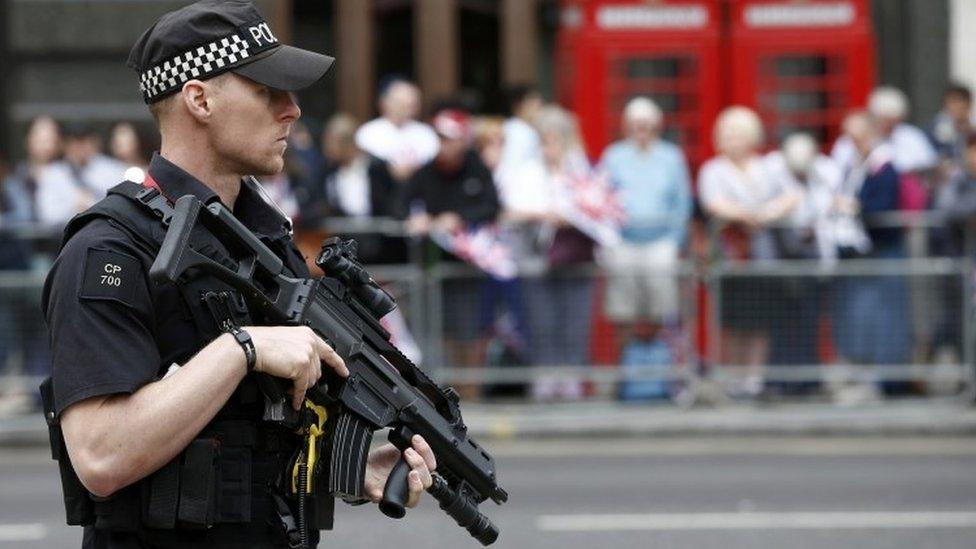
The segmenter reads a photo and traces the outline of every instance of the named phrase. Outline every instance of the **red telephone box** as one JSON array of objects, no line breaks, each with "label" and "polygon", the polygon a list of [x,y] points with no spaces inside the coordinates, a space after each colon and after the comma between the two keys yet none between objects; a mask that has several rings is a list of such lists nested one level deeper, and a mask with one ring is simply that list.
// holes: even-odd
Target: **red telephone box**
[{"label": "red telephone box", "polygon": [[812,133],[826,148],[837,138],[843,117],[852,109],[864,106],[867,96],[875,84],[875,48],[868,0],[730,0],[729,64],[731,71],[729,81],[731,102],[755,108],[763,119],[769,144],[774,145],[791,132],[801,131]]},{"label": "red telephone box", "polygon": [[693,166],[697,166],[711,154],[710,127],[723,102],[720,74],[721,9],[719,0],[564,0],[562,4],[560,31],[557,40],[556,78],[557,98],[579,117],[587,151],[591,158],[596,159],[608,143],[620,138],[620,121],[623,108],[631,98],[643,95],[653,98],[665,113],[665,137],[682,147]]},{"label": "red telephone box", "polygon": [[[756,108],[765,123],[769,145],[774,147],[787,134],[797,131],[810,132],[827,148],[837,136],[844,116],[852,109],[862,107],[875,83],[875,49],[868,0],[562,0],[560,29],[557,41],[555,81],[558,101],[578,114],[588,155],[595,160],[608,143],[620,137],[620,117],[626,102],[634,96],[649,95],[665,111],[665,137],[681,146],[694,169],[713,155],[712,126],[721,108],[735,103]],[[593,336],[593,356],[598,363],[615,363],[615,350],[605,343],[612,339],[610,326],[598,315]],[[700,313],[699,350],[705,349],[707,307]]]}]

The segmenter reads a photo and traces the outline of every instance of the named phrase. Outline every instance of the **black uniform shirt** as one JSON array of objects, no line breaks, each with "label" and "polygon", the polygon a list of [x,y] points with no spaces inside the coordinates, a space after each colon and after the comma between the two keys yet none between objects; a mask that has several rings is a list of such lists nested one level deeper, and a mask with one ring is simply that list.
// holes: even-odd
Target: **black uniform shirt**
[{"label": "black uniform shirt", "polygon": [[[43,302],[52,342],[52,370],[56,410],[58,414],[73,403],[95,396],[134,392],[144,385],[160,378],[172,363],[183,364],[204,346],[183,301],[172,285],[154,289],[147,277],[154,257],[142,249],[127,232],[108,219],[98,218],[85,226],[66,243],[47,278],[44,289]],[[307,276],[304,260],[289,239],[287,220],[246,184],[242,185],[235,207],[235,215],[277,253],[296,274]],[[216,193],[192,176],[159,155],[155,155],[149,167],[150,174],[164,195],[172,201],[189,193],[207,204],[219,199]]]},{"label": "black uniform shirt", "polygon": [[[147,275],[155,258],[114,221],[98,217],[83,227],[65,244],[46,281],[42,298],[52,344],[52,374],[56,412],[59,416],[68,406],[87,398],[120,393],[131,393],[163,376],[172,363],[183,364],[217,335],[199,333],[188,305],[174,285],[152,286]],[[270,547],[277,538],[267,513],[271,511],[264,489],[279,470],[274,459],[254,456],[251,474],[252,498],[250,524],[222,523],[205,530],[155,530],[152,546],[216,549],[249,545]],[[296,276],[309,276],[304,260],[290,238],[290,226],[286,218],[263,200],[256,189],[243,182],[234,210],[234,215],[276,253]],[[209,204],[220,198],[200,181],[157,154],[148,169],[163,195],[172,201],[189,193]],[[149,546],[142,533],[112,532],[85,527],[83,548],[140,549]],[[253,381],[248,378],[216,417],[228,419],[260,417],[261,402]],[[135,498],[134,505],[139,505],[139,484],[120,490]]]}]

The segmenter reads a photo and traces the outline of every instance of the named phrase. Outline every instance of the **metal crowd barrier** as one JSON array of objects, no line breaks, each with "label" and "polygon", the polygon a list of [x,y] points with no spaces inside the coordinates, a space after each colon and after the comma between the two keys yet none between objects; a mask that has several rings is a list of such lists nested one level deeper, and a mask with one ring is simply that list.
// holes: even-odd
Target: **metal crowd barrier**
[{"label": "metal crowd barrier", "polygon": [[[467,264],[430,261],[433,243],[412,239],[408,264],[372,266],[371,273],[394,293],[423,365],[437,380],[459,385],[464,396],[545,399],[616,398],[626,383],[655,383],[664,388],[659,400],[695,398],[689,392],[711,393],[721,398],[734,393],[737,382],[758,373],[768,386],[807,387],[818,398],[845,384],[905,384],[905,393],[939,395],[971,399],[976,391],[973,313],[973,253],[959,257],[843,260],[831,265],[818,260],[726,261],[714,254],[706,260],[682,260],[674,269],[657,271],[653,276],[675,278],[680,296],[677,317],[638,336],[640,349],[620,349],[612,325],[602,313],[606,277],[600,265],[588,264],[547,272],[534,267],[521,270],[515,283],[499,284]],[[4,391],[36,386],[47,342],[38,306],[44,271],[0,273],[0,362]],[[894,335],[870,334],[879,343],[873,353],[885,355],[885,343],[902,348],[877,361],[844,354],[858,341],[848,341],[858,319],[842,317],[846,296],[881,292],[873,302],[892,308],[857,313],[889,320],[907,337],[907,345]],[[723,349],[737,323],[767,332],[767,356],[760,369],[728,359]],[[328,220],[318,231],[354,237],[358,234],[406,235],[401,221],[374,218]],[[917,233],[946,224],[938,214],[914,212],[873,217],[872,226],[902,227]],[[20,226],[15,233],[40,243],[55,243],[60,232],[47,228]],[[639,367],[643,355],[656,364],[666,355],[670,363],[652,368]],[[723,292],[736,287],[743,301],[723,300]],[[967,230],[967,250],[976,241]],[[666,339],[666,353],[656,340]]]},{"label": "metal crowd barrier", "polygon": [[[873,213],[864,220],[870,229],[895,228],[904,230],[903,256],[890,258],[844,259],[832,263],[814,259],[727,261],[718,256],[716,245],[723,225],[714,223],[709,226],[713,260],[703,277],[710,297],[707,332],[710,340],[705,353],[712,363],[712,378],[722,384],[757,371],[753,368],[730,360],[724,345],[735,328],[758,328],[767,332],[771,349],[760,373],[767,384],[808,388],[835,393],[850,383],[879,387],[888,395],[921,394],[958,397],[970,402],[976,394],[976,372],[974,368],[973,281],[976,245],[972,223],[964,224],[962,253],[957,256],[930,256],[929,242],[931,230],[947,228],[947,219],[938,211]],[[731,313],[729,309],[749,309],[752,319]],[[736,296],[723,300],[723,289],[731,289]],[[776,227],[791,228],[787,223]]]}]

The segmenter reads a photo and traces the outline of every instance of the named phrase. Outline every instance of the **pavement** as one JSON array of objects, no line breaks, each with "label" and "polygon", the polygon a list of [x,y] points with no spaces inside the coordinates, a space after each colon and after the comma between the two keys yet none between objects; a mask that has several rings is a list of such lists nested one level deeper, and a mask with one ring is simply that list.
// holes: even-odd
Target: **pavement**
[{"label": "pavement", "polygon": [[[703,437],[687,437],[599,439],[557,438],[493,441],[487,445],[496,459],[500,482],[511,498],[501,507],[487,501],[479,507],[502,532],[492,549],[690,549],[973,549],[976,534],[976,437]],[[44,448],[0,448],[0,549],[55,549],[80,547],[81,529],[65,526],[57,469]],[[364,549],[401,546],[475,549],[478,545],[428,498],[399,521],[383,517],[375,506],[336,505],[335,528],[319,546]]]},{"label": "pavement", "polygon": [[668,405],[655,406],[602,402],[508,405],[468,405],[464,407],[464,417],[473,432],[491,438],[586,437],[608,437],[758,435],[880,435],[976,435],[976,408],[957,400],[888,402],[854,406],[839,406],[828,403],[803,403],[764,405],[748,403],[733,403],[717,407],[684,409]]},{"label": "pavement", "polygon": [[[898,435],[963,436],[976,434],[976,407],[957,399],[920,399],[845,406],[823,402],[766,404],[730,402],[716,407],[682,409],[670,404],[626,404],[604,401],[504,404],[464,403],[462,407],[465,420],[473,437],[493,440],[583,437],[741,436],[747,435],[802,436],[885,436]],[[39,413],[0,418],[0,447],[47,445],[47,434],[43,419]]]}]

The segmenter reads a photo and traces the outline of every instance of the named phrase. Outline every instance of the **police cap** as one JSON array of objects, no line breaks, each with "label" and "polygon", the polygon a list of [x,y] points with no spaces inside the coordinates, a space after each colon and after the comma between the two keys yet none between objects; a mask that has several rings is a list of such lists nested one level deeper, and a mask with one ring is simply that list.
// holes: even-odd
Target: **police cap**
[{"label": "police cap", "polygon": [[139,73],[140,87],[146,103],[154,103],[181,89],[184,83],[192,79],[204,80],[231,71],[273,88],[290,91],[302,89],[318,81],[335,61],[332,57],[282,44],[275,37],[268,24],[249,0],[202,0],[164,15],[137,40],[130,53],[127,65]]}]

